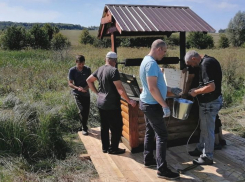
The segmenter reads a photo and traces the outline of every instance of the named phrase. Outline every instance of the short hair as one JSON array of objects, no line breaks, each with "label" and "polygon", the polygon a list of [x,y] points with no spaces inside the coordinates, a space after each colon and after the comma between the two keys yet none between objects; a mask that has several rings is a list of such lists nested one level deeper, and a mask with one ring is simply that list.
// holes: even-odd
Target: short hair
[{"label": "short hair", "polygon": [[166,47],[167,45],[162,39],[158,39],[154,41],[151,46],[151,49],[155,49],[159,47]]},{"label": "short hair", "polygon": [[195,50],[191,50],[187,52],[185,56],[185,61],[186,63],[190,61],[192,58],[193,57],[198,57],[199,55]]},{"label": "short hair", "polygon": [[82,55],[77,55],[76,58],[76,62],[81,62],[79,63],[85,62],[85,57]]}]

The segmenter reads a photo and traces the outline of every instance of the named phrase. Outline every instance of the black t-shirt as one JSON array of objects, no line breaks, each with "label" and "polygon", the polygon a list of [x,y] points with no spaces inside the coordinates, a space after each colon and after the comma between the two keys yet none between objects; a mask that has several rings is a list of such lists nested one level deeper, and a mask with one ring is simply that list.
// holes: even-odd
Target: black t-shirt
[{"label": "black t-shirt", "polygon": [[[91,69],[89,67],[85,66],[84,66],[82,71],[80,71],[75,67],[77,66],[73,67],[69,70],[69,74],[68,76],[69,80],[70,80],[74,81],[74,85],[77,86],[86,87],[88,85],[86,81],[86,80],[91,74]],[[89,91],[85,92],[81,92],[75,89],[73,89],[72,93],[75,95],[86,96],[90,96],[90,95]]]},{"label": "black t-shirt", "polygon": [[194,74],[194,77],[192,81],[190,89],[195,88],[197,88],[199,85],[199,67],[194,67],[188,66],[188,70],[189,74]]},{"label": "black t-shirt", "polygon": [[120,77],[118,69],[109,65],[106,65],[99,67],[92,75],[97,78],[97,79],[99,82],[97,104],[98,108],[106,110],[111,110],[120,109],[120,98],[121,98],[117,90],[115,85],[114,85],[113,81],[117,81],[120,80]]},{"label": "black t-shirt", "polygon": [[212,92],[206,94],[202,94],[198,95],[198,98],[201,103],[205,103],[210,102],[218,98],[221,94],[221,88],[222,74],[221,67],[219,63],[215,58],[205,55],[203,59],[201,61],[199,67],[200,65],[199,78],[200,86],[204,86],[210,83],[214,82],[215,86],[215,90]]}]

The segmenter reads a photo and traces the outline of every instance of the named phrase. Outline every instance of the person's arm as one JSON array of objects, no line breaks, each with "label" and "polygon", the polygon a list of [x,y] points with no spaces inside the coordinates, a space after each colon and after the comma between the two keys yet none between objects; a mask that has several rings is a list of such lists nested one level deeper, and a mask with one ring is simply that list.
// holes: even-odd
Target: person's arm
[{"label": "person's arm", "polygon": [[98,79],[92,75],[91,75],[86,79],[88,80],[86,80],[90,89],[97,95],[98,95],[98,91],[94,84],[94,82]]},{"label": "person's arm", "polygon": [[73,80],[68,80],[68,83],[69,87],[77,90],[81,92],[88,92],[85,90],[81,87],[75,86]]},{"label": "person's arm", "polygon": [[215,83],[213,82],[210,83],[202,87],[197,89],[193,89],[189,91],[189,94],[194,97],[197,95],[202,94],[213,92],[215,89]]},{"label": "person's arm", "polygon": [[168,107],[168,106],[162,97],[162,96],[157,86],[157,77],[153,76],[149,76],[148,78],[147,76],[147,82],[149,90],[154,99],[163,107]]},{"label": "person's arm", "polygon": [[120,80],[116,80],[118,81],[113,81],[114,84],[118,92],[121,96],[122,97],[130,104],[134,107],[135,107],[136,103],[136,102],[130,99],[129,98]]}]

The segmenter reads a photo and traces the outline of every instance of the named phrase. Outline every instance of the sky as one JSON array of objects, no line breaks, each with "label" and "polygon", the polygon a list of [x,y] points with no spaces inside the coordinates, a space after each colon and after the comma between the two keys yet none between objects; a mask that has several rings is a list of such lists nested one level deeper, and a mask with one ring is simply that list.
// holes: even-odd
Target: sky
[{"label": "sky", "polygon": [[31,23],[46,23],[50,22],[57,23],[63,23],[78,24],[85,27],[92,26],[99,26],[105,4],[133,4],[150,5],[173,6],[186,6],[188,7],[203,19],[217,31],[221,29],[227,28],[229,22],[235,15],[239,11],[245,11],[245,0],[153,0],[103,0],[105,1],[97,0],[86,0],[88,1],[80,0],[0,0],[0,21],[24,22]]}]

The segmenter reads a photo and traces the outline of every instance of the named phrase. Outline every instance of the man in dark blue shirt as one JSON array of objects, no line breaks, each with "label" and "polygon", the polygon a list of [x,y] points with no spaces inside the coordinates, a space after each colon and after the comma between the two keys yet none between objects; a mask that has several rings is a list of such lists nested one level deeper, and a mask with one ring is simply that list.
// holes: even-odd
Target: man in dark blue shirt
[{"label": "man in dark blue shirt", "polygon": [[77,106],[79,110],[79,114],[81,125],[82,134],[84,135],[88,135],[88,130],[87,123],[90,107],[90,96],[88,84],[87,85],[86,79],[90,76],[91,72],[91,70],[89,67],[85,66],[85,58],[83,55],[80,55],[76,56],[76,66],[70,68],[68,78],[69,78],[68,83],[69,87],[73,88],[72,93],[74,96]]}]

